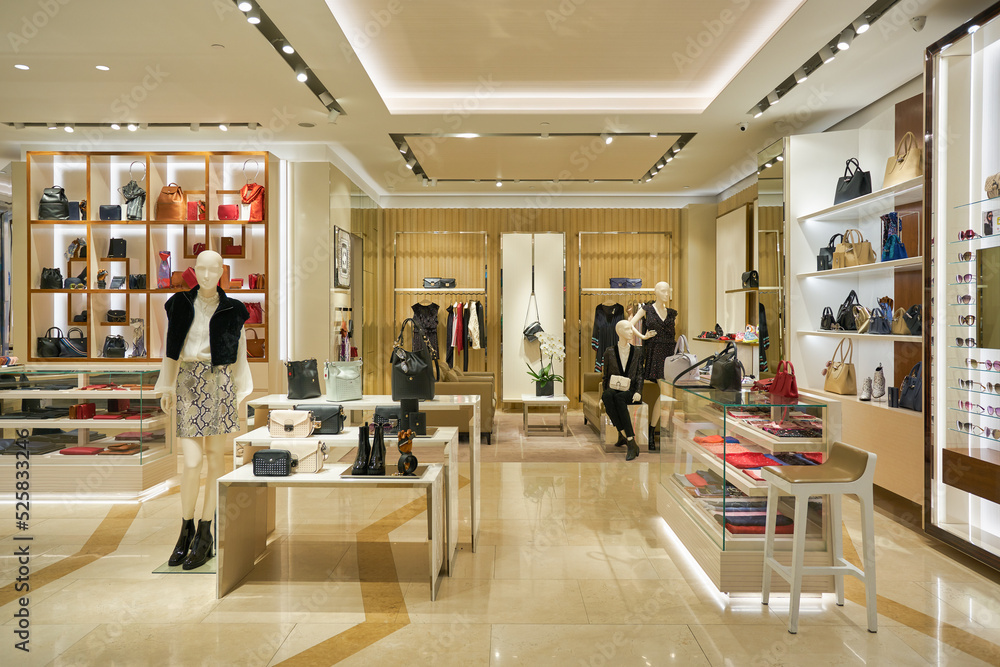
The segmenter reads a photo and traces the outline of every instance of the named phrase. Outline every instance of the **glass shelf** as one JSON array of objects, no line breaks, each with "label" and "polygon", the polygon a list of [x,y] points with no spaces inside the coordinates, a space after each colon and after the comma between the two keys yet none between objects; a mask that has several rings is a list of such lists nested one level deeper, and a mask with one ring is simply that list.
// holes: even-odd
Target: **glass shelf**
[{"label": "glass shelf", "polygon": [[986,436],[985,434],[966,433],[965,431],[961,431],[956,428],[949,427],[947,431],[958,433],[965,436],[973,437],[991,442],[1000,442],[998,439]]},{"label": "glass shelf", "polygon": [[954,209],[958,209],[970,207],[980,205],[984,203],[991,202],[997,202],[998,206],[1000,206],[1000,196],[995,198],[989,198],[977,201],[959,205],[955,206]]},{"label": "glass shelf", "polygon": [[995,373],[1000,374],[1000,370],[992,370],[984,368],[973,368],[970,366],[957,367],[955,366],[949,366],[949,368],[957,370],[970,371],[991,373]]},{"label": "glass shelf", "polygon": [[990,415],[986,412],[982,412],[966,410],[958,408],[950,407],[949,406],[949,410],[952,411],[970,415],[983,417],[989,419],[1000,419],[1000,416]]}]

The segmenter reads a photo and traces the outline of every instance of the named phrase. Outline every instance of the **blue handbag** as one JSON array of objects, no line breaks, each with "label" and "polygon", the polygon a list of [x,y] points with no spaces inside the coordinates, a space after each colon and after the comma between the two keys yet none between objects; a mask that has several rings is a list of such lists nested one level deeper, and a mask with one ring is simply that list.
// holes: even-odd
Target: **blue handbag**
[{"label": "blue handbag", "polygon": [[888,237],[882,250],[881,262],[890,261],[909,258],[905,246],[896,234],[890,234]]}]

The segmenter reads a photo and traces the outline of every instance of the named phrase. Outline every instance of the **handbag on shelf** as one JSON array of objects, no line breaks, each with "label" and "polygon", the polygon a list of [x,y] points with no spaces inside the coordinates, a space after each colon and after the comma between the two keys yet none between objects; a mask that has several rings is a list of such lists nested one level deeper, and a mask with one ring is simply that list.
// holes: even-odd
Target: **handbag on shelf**
[{"label": "handbag on shelf", "polygon": [[[254,329],[248,329],[247,332],[248,335],[246,339],[247,352],[248,358],[264,358],[264,346],[265,340],[258,337],[257,331]],[[248,337],[252,332],[253,338]]]},{"label": "handbag on shelf", "polygon": [[853,314],[858,334],[866,334],[869,330],[871,315],[870,311],[860,303],[853,306]]},{"label": "handbag on shelf", "polygon": [[147,287],[147,278],[146,274],[130,274],[128,278],[128,288],[135,290],[145,290]]},{"label": "handbag on shelf", "polygon": [[755,270],[750,270],[752,271],[743,272],[741,278],[742,288],[747,289],[754,289],[759,288],[759,273]]},{"label": "handbag on shelf", "polygon": [[193,243],[193,252],[192,254],[196,257],[202,252],[206,250],[206,243]]},{"label": "handbag on shelf", "polygon": [[312,435],[317,427],[313,413],[309,411],[293,409],[294,410],[271,410],[268,415],[268,433],[273,438],[306,438]]},{"label": "handbag on shelf", "polygon": [[820,330],[832,330],[836,321],[832,309],[829,307],[825,307],[821,315]]},{"label": "handbag on shelf", "polygon": [[642,279],[620,278],[609,278],[609,285],[610,289],[642,289]]},{"label": "handbag on shelf", "polygon": [[[436,352],[427,340],[426,335],[422,327],[411,318],[404,320],[390,356],[391,370],[391,393],[393,402],[406,399],[431,400],[435,394],[435,380]],[[414,329],[423,338],[424,346],[420,351],[407,350],[404,346],[404,335],[407,324],[411,324]]]},{"label": "handbag on shelf", "polygon": [[922,304],[914,304],[903,315],[904,320],[908,329],[908,333],[915,336],[922,335]]},{"label": "handbag on shelf", "polygon": [[127,344],[121,335],[107,335],[102,351],[103,358],[124,358],[127,348]]},{"label": "handbag on shelf", "polygon": [[771,397],[771,402],[778,404],[793,402],[797,403],[799,395],[795,373],[792,363],[786,360],[779,361],[776,374],[772,380],[768,391]]},{"label": "handbag on shelf", "polygon": [[362,361],[326,361],[324,368],[324,376],[327,400],[332,401],[343,401],[360,400],[362,396],[362,378],[361,373]]},{"label": "handbag on shelf", "polygon": [[172,182],[163,187],[158,195],[155,207],[155,220],[183,220],[186,212],[186,198],[182,189],[177,183]]},{"label": "handbag on shelf", "polygon": [[188,289],[192,289],[198,285],[197,275],[193,267],[187,267],[182,274],[182,279],[184,283]]},{"label": "handbag on shelf", "polygon": [[111,238],[109,244],[109,248],[107,257],[110,258],[122,259],[126,257],[127,253],[127,247],[126,240],[121,238]]},{"label": "handbag on shelf", "polygon": [[839,307],[836,318],[836,322],[842,330],[853,331],[857,330],[857,324],[855,318],[853,306],[860,304],[857,294],[855,290],[851,290],[844,303]]},{"label": "handbag on shelf", "polygon": [[838,179],[835,192],[834,205],[842,203],[872,193],[872,188],[870,172],[862,171],[856,157],[846,160],[844,175]]},{"label": "handbag on shelf", "polygon": [[265,290],[265,278],[264,274],[258,274],[249,274],[247,279],[248,289],[255,290]]},{"label": "handbag on shelf", "polygon": [[887,311],[883,304],[879,304],[879,306],[871,311],[871,317],[868,329],[868,334],[887,335],[892,333],[892,329],[891,306]]},{"label": "handbag on shelf", "polygon": [[291,442],[286,445],[287,449],[293,458],[297,460],[297,464],[293,468],[294,473],[317,473],[323,470],[324,464],[328,457],[328,446],[322,442],[299,443]]},{"label": "handbag on shelf", "polygon": [[204,200],[198,200],[190,201],[187,202],[187,220],[191,221],[206,220],[207,216],[207,207]]},{"label": "handbag on shelf", "polygon": [[894,314],[891,327],[891,333],[894,335],[910,335],[910,331],[905,318],[906,312],[901,308],[897,308]]},{"label": "handbag on shelf", "polygon": [[[74,221],[78,221],[82,219],[81,206],[81,202],[75,201],[69,201],[68,205],[69,207],[69,220]],[[85,211],[85,205],[84,208]]]},{"label": "handbag on shelf", "polygon": [[[825,371],[824,391],[842,395],[857,395],[856,371],[853,362],[853,342],[845,338],[840,341]],[[842,349],[847,342],[847,350]]]},{"label": "handbag on shelf", "polygon": [[253,476],[274,477],[290,476],[297,465],[297,461],[290,451],[283,449],[267,449],[254,452],[252,459]]},{"label": "handbag on shelf", "polygon": [[882,237],[881,260],[882,262],[906,259],[908,256],[905,246],[902,242],[901,238],[902,234],[902,225],[898,214],[895,210],[881,216],[882,230]]},{"label": "handbag on shelf", "polygon": [[78,314],[79,315],[74,315],[73,319],[73,323],[87,323],[87,311],[85,310]]},{"label": "handbag on shelf", "polygon": [[297,400],[313,398],[321,396],[318,368],[316,358],[298,361],[286,361],[287,389],[287,397],[291,400]]},{"label": "handbag on shelf", "polygon": [[400,407],[395,405],[380,405],[375,408],[371,424],[372,430],[377,425],[381,425],[384,435],[395,435],[398,433],[400,417]]},{"label": "handbag on shelf", "polygon": [[627,391],[630,387],[630,382],[629,378],[622,376],[612,374],[609,380],[609,388],[616,391]]},{"label": "handbag on shelf", "polygon": [[69,220],[69,201],[62,186],[54,186],[44,189],[39,203],[38,214],[38,220]]},{"label": "handbag on shelf", "polygon": [[63,277],[59,268],[42,268],[40,283],[40,289],[63,289]]},{"label": "handbag on shelf", "polygon": [[224,249],[220,254],[224,256],[233,256],[237,257],[243,255],[243,246],[239,245],[231,244]]},{"label": "handbag on shelf", "polygon": [[918,362],[913,367],[909,373],[903,380],[899,389],[898,407],[920,412],[922,412],[923,403],[922,380],[922,362]]},{"label": "handbag on shelf", "polygon": [[[63,333],[61,329],[57,327],[50,327],[46,332],[44,336],[38,337],[36,343],[36,355],[41,358],[53,358],[60,357],[62,350],[61,341],[63,338]],[[57,335],[52,335],[53,331],[57,332]]]},{"label": "handbag on shelf", "polygon": [[888,158],[882,188],[888,188],[923,175],[923,151],[912,132],[907,132],[900,140],[896,148],[895,155]]},{"label": "handbag on shelf", "polygon": [[109,309],[106,313],[106,322],[111,323],[126,323],[126,311],[119,309]]},{"label": "handbag on shelf", "polygon": [[686,383],[697,382],[698,378],[697,370],[692,372],[688,372],[697,362],[697,357],[689,350],[687,342],[686,336],[682,334],[677,339],[673,355],[666,358],[664,362],[663,377],[668,380],[672,378],[676,381]]},{"label": "handbag on shelf", "polygon": [[173,271],[170,275],[170,288],[182,288],[185,286],[184,277],[184,272],[180,271]]},{"label": "handbag on shelf", "polygon": [[217,210],[218,220],[224,220],[226,221],[239,219],[239,206],[235,204],[220,204]]},{"label": "handbag on shelf", "polygon": [[[83,358],[88,356],[88,339],[84,334],[83,330],[77,327],[73,327],[68,330],[66,337],[59,339],[60,351],[59,357],[70,358]],[[74,337],[74,332],[78,335]]]},{"label": "handbag on shelf", "polygon": [[712,370],[710,386],[721,391],[739,391],[742,387],[742,382],[744,374],[744,368],[738,358],[736,345],[730,342],[723,351],[716,355],[712,365]]},{"label": "handbag on shelf", "polygon": [[83,289],[86,287],[84,279],[76,277],[72,277],[64,279],[63,289]]},{"label": "handbag on shelf", "polygon": [[114,221],[122,219],[122,209],[120,205],[99,205],[99,216],[101,221]]},{"label": "handbag on shelf", "polygon": [[249,324],[264,324],[262,304],[259,302],[244,302],[249,315],[249,318],[246,323]]},{"label": "handbag on shelf", "polygon": [[984,188],[987,197],[991,199],[1000,197],[1000,173],[994,174],[986,178]]},{"label": "handbag on shelf", "polygon": [[314,433],[321,435],[336,435],[342,432],[347,417],[341,405],[317,404],[297,404],[292,409],[296,411],[308,411],[313,415],[313,419],[317,424]]},{"label": "handbag on shelf", "polygon": [[865,240],[859,229],[849,229],[844,234],[833,255],[833,269],[871,264],[876,262],[876,256],[870,242]]},{"label": "handbag on shelf", "polygon": [[430,278],[425,277],[423,280],[423,288],[428,289],[433,289],[456,288],[456,278],[438,278],[434,277]]}]

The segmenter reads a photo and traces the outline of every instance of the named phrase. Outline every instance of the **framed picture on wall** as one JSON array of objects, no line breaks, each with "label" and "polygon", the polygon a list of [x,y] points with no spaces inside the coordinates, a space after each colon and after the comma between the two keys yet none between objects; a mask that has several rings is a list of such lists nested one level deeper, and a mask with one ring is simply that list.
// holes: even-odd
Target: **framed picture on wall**
[{"label": "framed picture on wall", "polygon": [[335,270],[334,274],[335,287],[340,288],[349,288],[351,275],[351,248],[352,246],[350,233],[338,227],[335,227],[334,250],[334,266]]}]

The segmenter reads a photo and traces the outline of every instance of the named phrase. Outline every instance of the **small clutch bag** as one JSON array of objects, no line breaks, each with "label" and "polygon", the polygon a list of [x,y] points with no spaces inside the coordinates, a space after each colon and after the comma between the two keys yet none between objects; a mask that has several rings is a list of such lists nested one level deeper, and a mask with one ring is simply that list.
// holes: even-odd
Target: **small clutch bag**
[{"label": "small clutch bag", "polygon": [[616,375],[612,375],[609,382],[609,388],[618,391],[627,391],[630,386],[630,382],[627,377]]},{"label": "small clutch bag", "polygon": [[297,460],[288,450],[278,449],[267,449],[254,452],[252,462],[254,476],[261,476],[276,477],[289,476],[297,465]]},{"label": "small clutch bag", "polygon": [[224,204],[218,206],[218,220],[237,220],[239,217],[239,209],[238,205],[232,204]]},{"label": "small clutch bag", "polygon": [[311,436],[317,427],[311,411],[299,410],[276,410],[270,412],[268,418],[268,430],[271,438],[305,438]]}]

